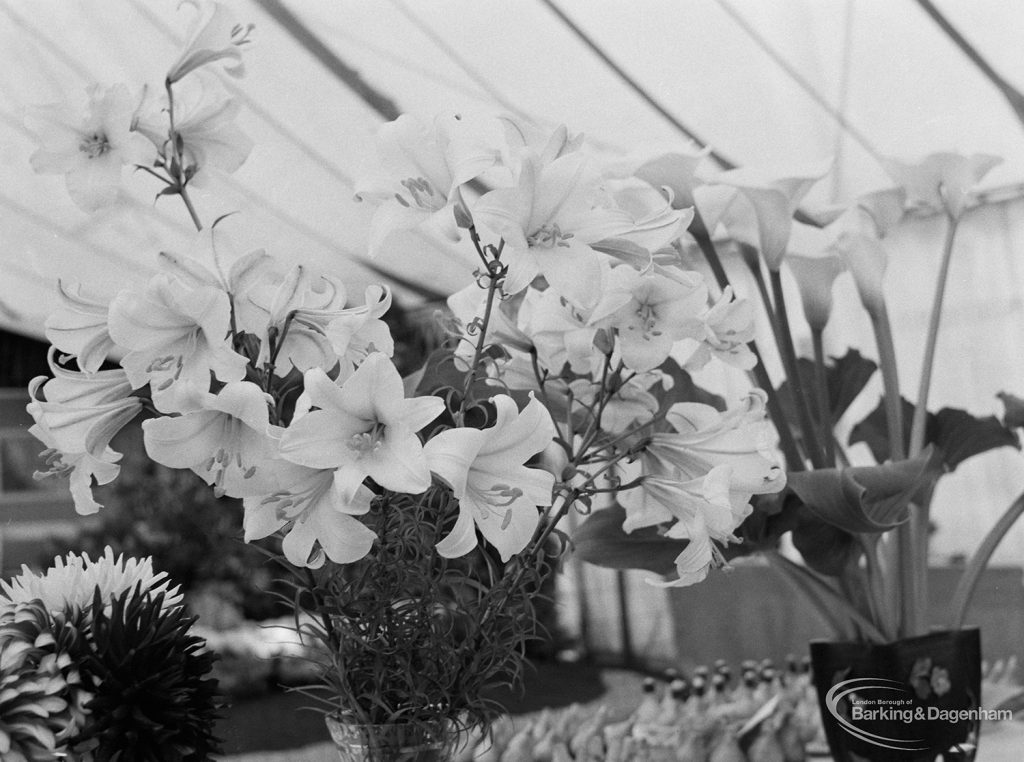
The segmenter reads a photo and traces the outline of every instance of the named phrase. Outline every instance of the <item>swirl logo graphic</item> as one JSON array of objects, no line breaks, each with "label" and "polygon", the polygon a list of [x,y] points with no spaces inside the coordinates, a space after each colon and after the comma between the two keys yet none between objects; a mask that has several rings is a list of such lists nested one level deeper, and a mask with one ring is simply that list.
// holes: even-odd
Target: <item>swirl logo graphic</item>
[{"label": "swirl logo graphic", "polygon": [[[887,727],[899,727],[900,722],[909,730],[914,722],[926,719],[922,709],[914,706],[913,697],[905,684],[890,680],[874,678],[855,678],[836,683],[826,694],[825,703],[828,710],[846,732],[866,743],[893,750],[910,752],[925,751],[929,748],[925,738],[908,738],[874,733],[854,724],[855,720],[864,720],[874,723],[885,723]],[[840,705],[845,701],[847,706]]]}]

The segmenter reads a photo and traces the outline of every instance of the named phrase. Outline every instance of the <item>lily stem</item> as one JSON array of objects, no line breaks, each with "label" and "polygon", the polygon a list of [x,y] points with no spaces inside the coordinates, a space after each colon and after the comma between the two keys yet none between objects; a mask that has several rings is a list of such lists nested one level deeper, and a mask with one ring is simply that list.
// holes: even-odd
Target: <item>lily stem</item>
[{"label": "lily stem", "polygon": [[815,364],[815,387],[820,431],[825,450],[826,461],[829,466],[834,466],[836,461],[835,448],[835,440],[832,429],[833,426],[826,371],[823,343],[823,329],[812,327],[811,332]]},{"label": "lily stem", "polygon": [[[871,313],[872,325],[876,339],[883,382],[888,438],[890,445],[890,459],[897,462],[906,458],[905,438],[895,348],[887,309],[884,302]],[[892,575],[896,585],[889,593],[891,604],[895,608],[898,634],[904,636],[916,629],[914,620],[913,587],[914,552],[907,522],[894,529],[895,538],[889,538],[884,547],[885,569]]]},{"label": "lily stem", "polygon": [[794,344],[788,318],[780,270],[771,270],[769,274],[774,300],[778,325],[779,349],[790,383],[790,389],[806,446],[805,448],[815,468],[825,468],[825,461],[810,412],[809,401],[804,391]]},{"label": "lily stem", "polygon": [[951,606],[950,626],[954,629],[962,628],[974,592],[982,574],[997,547],[1009,530],[1024,513],[1024,493],[1021,493],[986,535],[964,570],[953,596]]},{"label": "lily stem", "polygon": [[179,190],[178,194],[181,198],[186,208],[197,231],[202,231],[203,227],[202,223],[191,200],[186,188],[183,184]]}]

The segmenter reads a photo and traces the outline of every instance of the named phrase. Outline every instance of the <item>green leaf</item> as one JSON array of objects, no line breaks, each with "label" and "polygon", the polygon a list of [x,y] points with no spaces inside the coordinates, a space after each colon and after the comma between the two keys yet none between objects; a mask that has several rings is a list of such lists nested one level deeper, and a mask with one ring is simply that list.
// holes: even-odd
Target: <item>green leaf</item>
[{"label": "green leaf", "polygon": [[[695,383],[689,373],[685,370],[670,356],[659,368],[670,377],[673,383],[672,388],[665,391],[663,399],[658,400],[668,405],[678,402],[694,402],[708,405],[713,407],[720,412],[726,410],[727,406],[724,398],[706,390]],[[652,389],[652,392],[657,393],[657,389]]]},{"label": "green leaf", "polygon": [[1000,399],[1004,406],[1005,414],[1004,413],[1003,424],[1008,428],[1019,428],[1024,427],[1024,400],[1012,394],[1005,392],[999,392],[996,396]]},{"label": "green leaf", "polygon": [[[826,380],[832,422],[839,419],[863,390],[877,369],[877,363],[864,357],[856,349],[851,349],[841,358],[832,357],[832,364],[826,363]],[[805,389],[813,389],[815,384],[814,361],[799,357],[798,362],[800,377]],[[792,396],[789,390],[789,381],[783,381],[778,390],[783,407],[787,415],[795,416],[795,412],[792,408]]]},{"label": "green leaf", "polygon": [[993,416],[978,418],[960,409],[944,408],[936,414],[929,414],[926,430],[926,441],[934,444],[943,452],[943,462],[950,472],[964,461],[974,456],[1000,447],[1009,446],[1019,450],[1021,446],[1016,434],[1001,423]]},{"label": "green leaf", "polygon": [[819,469],[812,471],[796,472],[789,475],[789,486],[812,512],[826,523],[852,533],[878,533],[888,531],[909,518],[908,505],[920,491],[934,483],[942,471],[936,454],[930,446],[917,457],[893,463],[864,467]]},{"label": "green leaf", "polygon": [[[962,462],[974,456],[1006,445],[1020,450],[1020,444],[1016,434],[993,416],[978,418],[961,409],[944,408],[937,413],[929,413],[926,420],[925,443],[933,445],[940,452],[943,465],[949,471],[953,471]],[[866,443],[877,461],[882,463],[891,456],[886,425],[887,417],[884,405],[881,401],[877,408],[852,429],[849,441],[851,445],[860,441]],[[909,443],[910,427],[915,407],[902,397],[905,442]]]},{"label": "green leaf", "polygon": [[[848,445],[863,442],[867,445],[876,461],[880,463],[887,461],[890,457],[890,449],[887,425],[887,414],[883,398],[872,412],[852,429],[848,441]],[[909,443],[914,407],[909,401],[901,397],[904,447],[909,447]]]},{"label": "green leaf", "polygon": [[804,507],[799,521],[792,533],[792,540],[808,567],[824,575],[837,577],[842,575],[862,553],[854,535],[845,530],[825,522]]},{"label": "green leaf", "polygon": [[664,575],[675,571],[675,559],[687,547],[688,541],[669,538],[659,535],[655,527],[640,528],[628,534],[621,529],[626,516],[625,510],[618,504],[596,511],[587,518],[572,536],[576,555],[583,560],[598,566],[617,569],[641,569]]}]

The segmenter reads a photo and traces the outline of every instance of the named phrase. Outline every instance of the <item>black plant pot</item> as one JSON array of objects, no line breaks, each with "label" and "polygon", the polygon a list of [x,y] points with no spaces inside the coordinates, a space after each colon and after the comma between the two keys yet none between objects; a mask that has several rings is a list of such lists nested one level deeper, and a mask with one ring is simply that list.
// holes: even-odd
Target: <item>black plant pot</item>
[{"label": "black plant pot", "polygon": [[825,733],[835,762],[946,762],[975,759],[981,714],[980,708],[981,674],[980,636],[977,628],[940,632],[885,644],[816,641],[810,644],[812,664]]}]

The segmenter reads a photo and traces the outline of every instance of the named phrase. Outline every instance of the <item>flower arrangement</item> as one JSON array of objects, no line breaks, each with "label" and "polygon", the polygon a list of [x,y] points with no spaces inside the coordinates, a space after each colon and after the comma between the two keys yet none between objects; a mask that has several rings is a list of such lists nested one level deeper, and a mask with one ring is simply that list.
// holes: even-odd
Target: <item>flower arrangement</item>
[{"label": "flower arrangement", "polygon": [[[65,176],[71,197],[87,210],[116,200],[122,164],[129,164],[160,180],[160,197],[179,197],[198,234],[193,251],[158,254],[159,272],[144,285],[102,296],[79,284],[61,284],[62,308],[47,321],[52,376],[31,383],[33,433],[47,445],[48,474],[68,476],[77,511],[100,510],[90,488],[116,479],[120,455],[108,447],[114,434],[141,414],[146,454],[161,465],[196,472],[218,495],[243,499],[245,540],[279,536],[300,631],[326,646],[320,681],[329,713],[371,726],[444,722],[483,726],[495,715],[479,694],[484,685],[516,675],[531,628],[531,601],[565,541],[562,519],[571,511],[591,514],[572,542],[592,562],[657,570],[653,585],[693,585],[734,554],[761,550],[820,606],[840,632],[881,640],[920,631],[928,494],[944,468],[1017,438],[1001,424],[952,410],[926,416],[928,373],[912,416],[901,402],[882,284],[885,258],[881,236],[903,215],[908,199],[939,205],[951,220],[945,262],[970,188],[994,162],[988,157],[933,156],[918,168],[891,165],[901,187],[860,199],[848,209],[805,213],[799,204],[827,166],[765,177],[752,170],[700,172],[701,152],[603,160],[564,127],[544,128],[515,118],[441,114],[428,124],[406,114],[379,132],[379,171],[357,183],[356,198],[375,207],[366,247],[372,256],[403,230],[445,237],[468,252],[467,287],[448,297],[447,344],[404,379],[392,360],[394,341],[383,318],[393,302],[388,287],[373,285],[353,304],[342,279],[267,252],[231,253],[221,221],[205,221],[190,193],[205,175],[237,169],[253,146],[230,121],[236,111],[210,72],[221,64],[238,76],[252,25],[236,24],[215,3],[200,14],[186,47],[165,78],[162,98],[131,99],[127,86],[91,90],[88,114],[72,120],[52,108],[31,117],[42,142],[33,166]],[[858,435],[873,445],[879,465],[851,468],[834,440],[833,424],[877,369],[855,352],[829,365],[821,348],[833,279],[844,265],[852,271],[877,334],[885,397]],[[771,379],[754,328],[759,305],[736,291],[719,250],[725,239],[749,266],[785,375]],[[798,280],[815,348],[814,362],[797,359],[782,278],[785,268]],[[754,388],[728,401],[694,381],[709,364],[751,375]],[[793,216],[812,223],[821,245],[799,257],[790,243],[805,226]],[[804,564],[778,553],[778,537],[790,531]],[[935,316],[925,366],[934,354]]]},{"label": "flower arrangement", "polygon": [[53,566],[40,576],[25,567],[21,575],[0,586],[0,753],[6,759],[40,762],[69,756],[86,761],[128,757],[136,759],[206,760],[220,749],[212,732],[219,705],[215,682],[207,677],[214,660],[202,640],[189,632],[194,620],[186,615],[181,596],[162,573],[155,574],[150,560],[115,558],[110,548],[94,562],[87,555],[56,558]]},{"label": "flower arrangement", "polygon": [[[203,80],[204,115],[232,112],[199,75],[222,62],[237,64],[249,27],[224,23],[223,8],[213,7],[164,83],[165,97],[151,109],[163,122],[124,110],[126,87],[90,91],[92,110],[83,121],[60,122],[77,137],[58,146],[43,133],[36,169],[64,172],[70,193],[86,210],[116,197],[119,167],[128,162],[161,180],[160,196],[179,196],[198,233],[195,251],[158,255],[160,270],[147,284],[102,298],[84,285],[61,284],[62,309],[47,321],[52,377],[33,380],[29,407],[51,474],[69,477],[78,512],[99,511],[90,487],[116,478],[120,456],[109,447],[113,435],[141,413],[146,455],[167,467],[194,470],[218,495],[243,499],[246,540],[280,535],[283,561],[292,574],[299,631],[325,644],[321,683],[330,713],[368,725],[451,723],[484,726],[497,711],[480,696],[484,686],[517,677],[525,642],[534,635],[532,603],[565,538],[559,523],[571,509],[588,512],[595,500],[614,493],[629,506],[628,529],[661,526],[669,537],[689,541],[676,557],[673,584],[690,584],[724,561],[721,550],[750,511],[750,496],[781,491],[786,479],[765,414],[766,395],[755,389],[722,412],[688,373],[715,360],[748,370],[756,360],[746,345],[753,331],[751,306],[727,289],[716,296],[673,246],[694,218],[689,208],[628,172],[605,177],[565,129],[545,130],[515,120],[441,115],[429,125],[404,115],[380,132],[380,173],[360,183],[356,197],[376,207],[367,247],[373,254],[396,232],[419,227],[461,240],[476,261],[468,287],[449,298],[448,343],[419,371],[403,379],[391,359],[395,344],[382,317],[393,301],[387,286],[367,287],[362,303],[351,304],[343,281],[259,251],[232,257],[218,221],[206,226],[190,194],[195,181],[218,166],[205,142],[215,127],[189,129],[180,109],[192,81]],[[683,344],[689,349],[681,363],[672,354]]]}]

